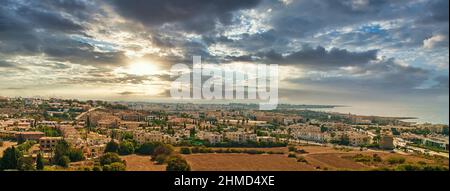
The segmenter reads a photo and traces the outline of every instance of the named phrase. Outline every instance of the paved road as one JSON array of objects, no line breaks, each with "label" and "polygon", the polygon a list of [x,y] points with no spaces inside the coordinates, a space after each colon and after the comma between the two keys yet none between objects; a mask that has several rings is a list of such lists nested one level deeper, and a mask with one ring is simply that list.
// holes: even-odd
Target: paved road
[{"label": "paved road", "polygon": [[85,115],[89,113],[98,109],[102,109],[104,107],[94,107],[96,108],[92,108],[87,111],[82,113],[75,118],[76,121],[77,119],[77,121]]}]

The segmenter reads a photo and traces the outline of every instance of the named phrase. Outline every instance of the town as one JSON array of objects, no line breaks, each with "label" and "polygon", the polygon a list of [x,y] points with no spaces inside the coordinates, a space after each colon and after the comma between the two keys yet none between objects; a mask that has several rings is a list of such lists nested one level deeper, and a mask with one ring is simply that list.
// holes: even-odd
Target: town
[{"label": "town", "polygon": [[365,116],[317,111],[313,108],[334,107],[330,106],[280,105],[276,111],[259,111],[256,104],[204,104],[182,103],[149,103],[89,101],[35,98],[14,98],[0,97],[0,170],[56,170],[121,171],[130,170],[145,171],[149,170],[164,171],[215,170],[307,170],[448,170],[448,144],[449,140],[448,125],[430,124],[421,124],[404,121],[400,118]]}]

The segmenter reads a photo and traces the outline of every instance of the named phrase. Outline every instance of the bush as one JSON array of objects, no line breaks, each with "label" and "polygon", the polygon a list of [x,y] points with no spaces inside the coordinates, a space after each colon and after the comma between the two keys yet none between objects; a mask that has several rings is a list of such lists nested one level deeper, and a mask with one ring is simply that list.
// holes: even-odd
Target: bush
[{"label": "bush", "polygon": [[2,141],[0,141],[0,147],[3,147],[4,146],[4,142]]},{"label": "bush", "polygon": [[145,143],[141,145],[136,149],[135,153],[136,152],[137,154],[146,155],[152,155],[154,152],[155,148],[161,145],[164,145],[161,143]]},{"label": "bush", "polygon": [[58,161],[57,160],[57,165],[61,166],[65,168],[69,167],[70,161],[69,157],[64,155],[65,156],[60,157]]},{"label": "bush", "polygon": [[102,171],[102,167],[97,165],[95,165],[92,170],[93,171]]},{"label": "bush", "polygon": [[94,170],[89,167],[80,167],[76,170],[81,171],[91,171]]},{"label": "bush", "polygon": [[81,149],[77,149],[71,148],[70,150],[69,148],[68,156],[71,162],[76,162],[84,160],[85,158]]},{"label": "bush", "polygon": [[363,155],[362,154],[358,154],[352,157],[355,162],[370,162],[372,161],[372,157]]},{"label": "bush", "polygon": [[448,171],[450,170],[446,167],[440,166],[424,165],[423,167],[423,171]]},{"label": "bush", "polygon": [[377,154],[373,154],[373,161],[376,162],[382,162],[382,158],[378,155]]},{"label": "bush", "polygon": [[113,140],[111,140],[111,141],[107,143],[105,150],[105,153],[113,152],[114,153],[118,153],[119,149],[119,144]]},{"label": "bush", "polygon": [[134,147],[133,143],[132,143],[128,141],[124,141],[120,143],[119,148],[119,154],[122,155],[129,155],[134,153]]},{"label": "bush", "polygon": [[112,169],[110,165],[104,165],[102,169],[104,170],[102,171],[113,171],[110,169]]},{"label": "bush", "polygon": [[157,164],[164,164],[168,157],[168,155],[162,154],[161,154],[157,156],[153,159],[155,160]]},{"label": "bush", "polygon": [[190,148],[186,147],[182,147],[180,150],[180,153],[183,154],[191,154],[192,153]]},{"label": "bush", "polygon": [[154,158],[155,158],[159,155],[164,155],[168,156],[172,154],[173,150],[173,147],[169,145],[165,144],[164,144],[162,145],[161,145],[155,148],[154,152],[152,156]]},{"label": "bush", "polygon": [[301,156],[297,158],[297,162],[309,163],[308,162],[303,156],[302,156]]},{"label": "bush", "polygon": [[34,161],[32,158],[28,157],[21,157],[18,161],[18,162],[17,166],[18,170],[25,171],[31,171],[35,170]]},{"label": "bush", "polygon": [[296,158],[297,157],[296,154],[290,153],[289,153],[288,157],[291,158]]},{"label": "bush", "polygon": [[296,147],[292,146],[289,146],[288,148],[289,152],[296,152],[297,151]]},{"label": "bush", "polygon": [[264,151],[252,150],[245,150],[244,152],[248,154],[264,154],[265,152]]},{"label": "bush", "polygon": [[305,154],[309,152],[307,152],[303,149],[301,149],[296,151],[296,152],[300,154]]},{"label": "bush", "polygon": [[168,159],[168,164],[166,168],[167,171],[190,171],[190,167],[188,163],[187,163],[185,159],[184,159],[179,156],[173,156]]},{"label": "bush", "polygon": [[422,171],[422,167],[418,166],[419,165],[405,164],[401,164],[403,165],[399,165],[394,168],[395,171]]},{"label": "bush", "polygon": [[125,171],[126,169],[126,167],[123,163],[119,162],[115,162],[111,164],[110,165],[110,171]]},{"label": "bush", "polygon": [[392,165],[397,164],[402,164],[406,161],[405,158],[401,157],[389,157],[391,158],[387,159],[388,163]]},{"label": "bush", "polygon": [[111,164],[117,162],[122,162],[122,161],[117,153],[114,153],[110,152],[108,153],[107,153],[100,157],[100,164],[103,166]]}]

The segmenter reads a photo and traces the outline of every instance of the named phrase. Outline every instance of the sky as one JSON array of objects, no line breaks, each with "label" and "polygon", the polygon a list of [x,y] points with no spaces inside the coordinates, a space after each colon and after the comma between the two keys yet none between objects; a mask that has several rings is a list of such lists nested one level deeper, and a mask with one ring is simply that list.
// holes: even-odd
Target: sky
[{"label": "sky", "polygon": [[0,0],[0,96],[33,96],[136,101],[165,100],[172,81],[169,68],[177,63],[192,64],[192,56],[202,56],[203,63],[220,64],[242,67],[257,64],[279,64],[279,95],[281,103],[323,104],[335,104],[366,108],[367,113],[381,114],[403,108],[397,115],[434,116],[428,121],[448,123],[449,93],[449,13],[449,0],[314,0],[250,0],[240,1],[218,0],[125,0]]}]

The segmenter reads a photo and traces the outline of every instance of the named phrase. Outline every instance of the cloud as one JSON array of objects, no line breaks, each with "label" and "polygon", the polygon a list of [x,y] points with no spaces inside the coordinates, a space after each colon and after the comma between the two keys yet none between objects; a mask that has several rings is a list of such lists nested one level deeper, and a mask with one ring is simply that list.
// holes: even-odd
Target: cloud
[{"label": "cloud", "polygon": [[233,1],[223,0],[197,0],[193,1],[177,0],[168,0],[164,1],[154,0],[129,0],[125,1],[119,0],[111,0],[112,4],[119,13],[125,17],[135,20],[149,26],[160,26],[167,23],[176,25],[182,29],[191,32],[203,33],[215,29],[216,23],[227,25],[232,22],[232,13],[239,10],[251,8],[256,6],[260,0]]},{"label": "cloud", "polygon": [[423,43],[423,47],[429,49],[431,49],[439,46],[442,47],[448,47],[448,40],[447,36],[441,35],[436,35],[434,36],[433,36],[424,40]]},{"label": "cloud", "polygon": [[311,86],[333,89],[339,89],[352,92],[353,91],[368,91],[377,94],[390,92],[391,93],[400,93],[407,94],[415,91],[425,82],[430,79],[430,71],[422,68],[411,66],[402,65],[394,59],[387,59],[373,62],[363,65],[359,65],[347,70],[348,69],[334,71],[335,75],[324,75],[320,74],[317,77],[315,73],[299,78],[292,78],[287,81],[297,84],[307,84]]},{"label": "cloud", "polygon": [[16,67],[16,66],[8,62],[1,60],[0,61],[0,68],[11,68]]},{"label": "cloud", "polygon": [[342,67],[364,65],[371,61],[373,61],[377,59],[378,50],[372,50],[360,52],[352,52],[345,49],[333,48],[327,51],[323,46],[318,46],[315,48],[308,46],[304,46],[301,50],[291,53],[283,55],[272,50],[268,52],[258,54],[265,62],[282,64],[287,65],[300,66],[306,68],[322,70],[336,69]]},{"label": "cloud", "polygon": [[137,92],[126,91],[118,93],[120,95],[125,96],[136,95],[140,95],[145,93],[141,92]]}]

